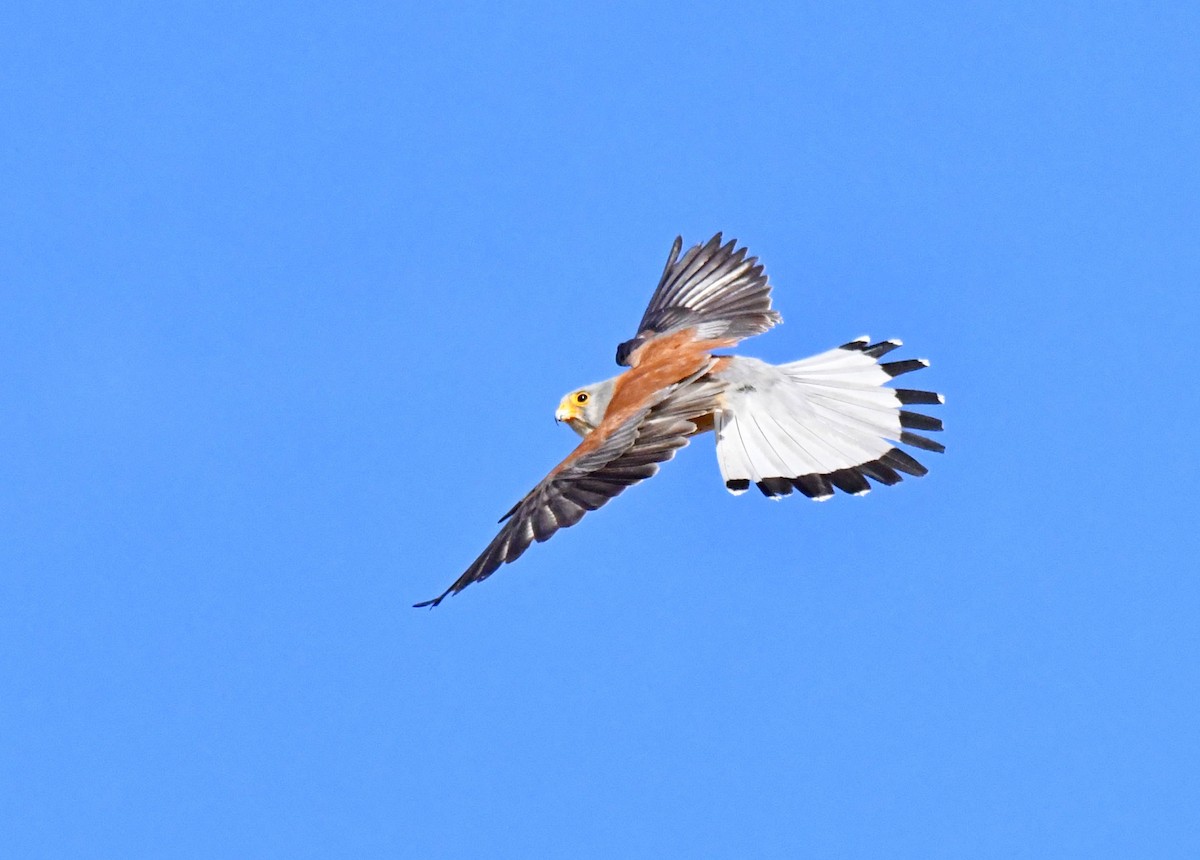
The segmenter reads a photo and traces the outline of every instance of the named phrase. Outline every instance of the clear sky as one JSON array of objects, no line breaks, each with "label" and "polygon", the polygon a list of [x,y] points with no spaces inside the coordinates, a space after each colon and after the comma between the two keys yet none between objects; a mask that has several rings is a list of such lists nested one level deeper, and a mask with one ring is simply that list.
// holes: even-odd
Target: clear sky
[{"label": "clear sky", "polygon": [[[1194,3],[774,4],[300,4],[10,3],[0,19],[0,853],[13,857],[1200,857],[1200,598],[1196,336],[1200,303],[1200,13]],[[614,345],[632,335],[676,233],[696,242],[722,229],[764,260],[786,325],[743,344],[742,353],[785,362],[869,333],[934,362],[912,381],[945,392],[946,455],[927,455],[928,477],[825,504],[726,494],[709,437],[700,438],[656,477],[432,612],[409,608],[445,588],[493,537],[496,519],[576,443],[551,417],[564,391],[613,374]]]}]

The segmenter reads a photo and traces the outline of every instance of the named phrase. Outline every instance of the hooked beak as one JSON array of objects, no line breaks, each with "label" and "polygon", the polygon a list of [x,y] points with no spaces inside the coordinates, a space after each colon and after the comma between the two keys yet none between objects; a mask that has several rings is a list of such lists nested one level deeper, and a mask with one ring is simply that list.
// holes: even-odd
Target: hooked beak
[{"label": "hooked beak", "polygon": [[570,421],[579,417],[573,404],[568,398],[563,400],[558,407],[555,414],[556,422]]},{"label": "hooked beak", "polygon": [[577,433],[582,436],[586,436],[593,428],[587,425],[573,403],[567,400],[560,404],[555,414],[556,422],[560,423],[565,422]]}]

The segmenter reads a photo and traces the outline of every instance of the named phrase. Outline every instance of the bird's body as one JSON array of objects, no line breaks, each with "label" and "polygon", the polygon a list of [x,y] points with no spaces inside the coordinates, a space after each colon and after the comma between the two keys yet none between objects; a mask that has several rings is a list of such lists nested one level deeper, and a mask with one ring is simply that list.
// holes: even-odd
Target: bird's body
[{"label": "bird's body", "polygon": [[434,605],[520,556],[533,541],[543,541],[630,486],[650,476],[695,434],[716,431],[718,463],[727,488],[738,495],[754,484],[766,495],[775,499],[797,490],[812,499],[828,499],[835,488],[858,495],[869,491],[868,477],[885,485],[900,482],[900,473],[919,476],[927,471],[895,442],[939,452],[943,446],[911,430],[941,430],[940,420],[901,409],[904,404],[940,404],[943,398],[931,392],[883,387],[896,375],[928,366],[922,359],[883,363],[877,360],[901,344],[898,340],[872,344],[864,337],[809,358],[782,365],[717,352],[779,323],[761,265],[718,234],[706,244],[694,246],[680,260],[681,240],[677,238],[661,279],[634,338],[618,346],[617,361],[630,368],[616,377],[572,391],[563,398],[555,416],[584,437],[576,449],[500,520],[505,525],[483,554],[441,596],[416,606]]}]

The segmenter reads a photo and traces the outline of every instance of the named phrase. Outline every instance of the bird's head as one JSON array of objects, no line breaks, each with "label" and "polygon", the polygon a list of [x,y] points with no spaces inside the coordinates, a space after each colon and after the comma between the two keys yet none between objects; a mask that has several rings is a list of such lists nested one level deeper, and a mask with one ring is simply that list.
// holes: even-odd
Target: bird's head
[{"label": "bird's head", "polygon": [[565,422],[581,436],[586,436],[598,426],[603,418],[612,394],[614,378],[606,381],[589,385],[572,391],[562,398],[555,415],[557,421]]}]

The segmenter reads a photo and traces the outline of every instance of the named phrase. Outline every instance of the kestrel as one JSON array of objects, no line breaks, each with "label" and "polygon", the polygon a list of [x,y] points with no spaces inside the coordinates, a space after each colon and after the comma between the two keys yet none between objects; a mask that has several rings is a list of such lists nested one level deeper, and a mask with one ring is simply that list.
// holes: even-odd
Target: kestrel
[{"label": "kestrel", "polygon": [[719,234],[681,255],[682,238],[676,238],[660,280],[635,336],[617,346],[616,363],[628,368],[618,376],[574,390],[563,398],[555,415],[583,437],[582,443],[499,521],[505,525],[484,551],[443,594],[416,607],[433,606],[521,556],[533,541],[543,542],[638,482],[650,477],[696,434],[715,430],[717,461],[727,489],[738,496],[753,484],[773,500],[797,491],[814,500],[827,500],[836,489],[858,496],[870,491],[869,478],[887,486],[901,482],[901,473],[920,477],[928,471],[897,444],[942,453],[944,445],[911,431],[942,431],[942,421],[901,407],[944,403],[942,396],[929,391],[884,387],[894,377],[929,366],[925,359],[879,362],[902,342],[892,339],[872,344],[866,336],[808,358],[780,365],[719,352],[782,321],[771,305],[771,287],[758,260]]}]

